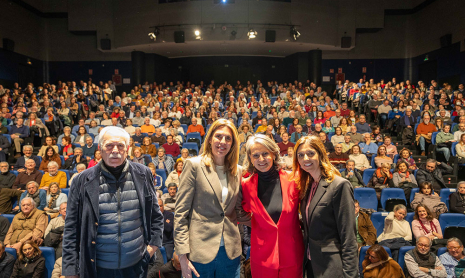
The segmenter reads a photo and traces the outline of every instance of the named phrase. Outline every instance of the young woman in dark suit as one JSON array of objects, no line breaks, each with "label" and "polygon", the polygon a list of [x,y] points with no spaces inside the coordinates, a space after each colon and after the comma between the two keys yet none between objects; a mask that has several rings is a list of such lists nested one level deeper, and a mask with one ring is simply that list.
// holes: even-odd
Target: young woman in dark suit
[{"label": "young woman in dark suit", "polygon": [[296,144],[293,167],[293,174],[297,187],[300,191],[300,205],[304,229],[304,244],[305,248],[304,265],[308,278],[314,277],[329,278],[337,277],[352,278],[358,277],[358,248],[356,239],[355,212],[353,189],[350,182],[340,176],[340,172],[330,163],[324,146],[318,136],[306,136],[299,139]]}]

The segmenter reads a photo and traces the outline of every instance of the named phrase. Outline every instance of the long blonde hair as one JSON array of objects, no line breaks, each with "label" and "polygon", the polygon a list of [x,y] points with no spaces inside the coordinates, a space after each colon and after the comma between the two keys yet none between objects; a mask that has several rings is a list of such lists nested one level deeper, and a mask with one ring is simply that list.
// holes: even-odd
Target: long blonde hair
[{"label": "long blonde hair", "polygon": [[239,159],[239,147],[238,132],[236,128],[233,123],[228,120],[224,119],[219,119],[212,123],[207,134],[204,139],[203,150],[201,156],[203,161],[207,167],[211,167],[212,162],[213,158],[213,154],[211,145],[211,141],[216,130],[223,127],[227,127],[231,130],[232,136],[232,144],[230,149],[228,153],[225,158],[225,165],[228,170],[228,172],[235,176],[237,172],[237,167]]},{"label": "long blonde hair", "polygon": [[329,160],[324,146],[318,136],[310,135],[312,136],[301,137],[297,142],[294,148],[293,167],[293,171],[291,175],[292,180],[296,181],[296,186],[299,191],[300,189],[300,199],[304,198],[308,189],[313,182],[313,178],[309,173],[302,169],[299,162],[297,153],[299,148],[304,145],[307,145],[313,148],[318,153],[320,164],[320,168],[323,178],[329,183],[333,181],[336,176],[341,176],[339,170],[334,167]]}]

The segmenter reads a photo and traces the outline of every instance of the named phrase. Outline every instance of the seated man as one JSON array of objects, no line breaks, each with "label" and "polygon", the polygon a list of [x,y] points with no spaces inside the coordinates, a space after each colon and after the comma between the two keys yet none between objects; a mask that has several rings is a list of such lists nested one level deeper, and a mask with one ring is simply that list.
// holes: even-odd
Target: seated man
[{"label": "seated man", "polygon": [[340,144],[336,144],[335,148],[334,146],[335,151],[330,153],[328,157],[331,163],[338,169],[342,169],[346,167],[346,163],[349,158],[348,154],[342,152],[342,145]]},{"label": "seated man", "polygon": [[[31,198],[35,201],[36,205],[35,205],[37,209],[42,210],[45,208],[46,204],[46,191],[44,190],[39,190],[39,184],[34,181],[31,181],[26,184],[26,188],[27,190],[21,194],[19,203],[21,203],[21,200],[27,197]],[[19,205],[14,209],[20,209]]]},{"label": "seated man", "polygon": [[64,227],[65,223],[67,204],[66,202],[60,204],[59,214],[61,214],[57,217],[51,220],[46,229],[44,235],[44,245],[46,246],[55,248],[56,252],[56,257],[61,257],[62,251],[62,240]]},{"label": "seated man", "polygon": [[353,125],[351,126],[350,127],[350,132],[346,134],[349,135],[353,144],[359,144],[360,141],[361,143],[364,139],[363,135],[359,133],[357,133],[357,127]]},{"label": "seated man", "polygon": [[434,124],[430,122],[431,117],[429,113],[424,113],[423,116],[423,120],[418,126],[416,130],[417,138],[417,143],[419,143],[421,151],[421,155],[424,156],[426,155],[426,143],[431,143],[432,136],[432,132],[433,133],[437,131],[437,129]]},{"label": "seated man", "polygon": [[439,258],[430,250],[432,242],[427,236],[420,236],[416,241],[416,248],[413,249],[407,252],[405,256],[405,266],[409,273],[411,277],[447,277],[447,273]]},{"label": "seated man", "polygon": [[447,252],[438,257],[445,268],[447,273],[447,277],[458,277],[462,274],[465,269],[465,259],[464,248],[463,244],[460,239],[456,238],[457,237],[453,237],[447,240]]},{"label": "seated man", "polygon": [[355,188],[365,187],[363,180],[363,178],[359,171],[355,168],[355,161],[350,159],[346,161],[346,168],[341,174],[341,176],[345,178],[350,182],[354,189]]},{"label": "seated man", "polygon": [[372,142],[371,139],[371,135],[370,133],[366,133],[362,136],[364,136],[364,142],[359,143],[360,148],[362,153],[366,155],[368,160],[370,161],[373,154],[376,154],[378,149],[378,145]]},{"label": "seated man", "polygon": [[151,277],[157,278],[170,277],[181,277],[182,273],[180,261],[178,255],[174,252],[172,260],[163,265],[156,274],[155,276],[148,276]]},{"label": "seated man", "polygon": [[98,148],[98,144],[93,143],[93,139],[91,137],[87,137],[86,140],[86,146],[85,144],[82,148],[83,150],[83,155],[86,160],[90,162],[92,155],[93,157],[95,152]]},{"label": "seated man", "polygon": [[300,138],[305,136],[307,135],[306,133],[302,131],[302,127],[300,124],[296,126],[296,131],[293,133],[292,133],[290,141],[295,144]]},{"label": "seated man", "polygon": [[352,147],[354,144],[355,143],[351,142],[351,136],[349,135],[345,135],[344,137],[344,141],[345,142],[341,143],[342,147],[342,151],[343,153],[347,153]]},{"label": "seated man", "polygon": [[13,185],[13,189],[19,189],[23,190],[26,189],[26,184],[31,181],[35,181],[38,184],[40,184],[43,174],[36,169],[36,162],[32,159],[28,159],[25,164],[26,170],[18,173],[18,176],[17,176]]},{"label": "seated man", "polygon": [[22,193],[22,191],[20,190],[8,188],[0,188],[0,214],[6,213],[10,213],[12,211],[12,207],[14,199],[18,200],[20,197]]},{"label": "seated man", "polygon": [[32,240],[39,245],[41,245],[43,241],[43,236],[48,223],[48,218],[46,213],[36,208],[36,204],[32,197],[26,197],[21,200],[21,212],[15,216],[13,220],[6,236],[5,241],[6,247],[13,248],[18,251],[24,241],[28,240]]},{"label": "seated man", "polygon": [[418,185],[426,181],[431,183],[435,192],[439,192],[443,188],[447,188],[446,184],[443,178],[443,174],[450,174],[453,172],[453,168],[445,163],[436,161],[435,159],[427,159],[426,163],[425,165],[421,165],[417,172],[416,180],[417,180]]},{"label": "seated man", "polygon": [[361,133],[370,133],[372,132],[371,128],[367,122],[366,123],[366,119],[365,115],[360,115],[359,118],[359,122],[355,124],[356,127],[358,132]]},{"label": "seated man", "polygon": [[169,212],[164,210],[164,204],[161,198],[158,199],[160,209],[163,214],[164,218],[163,240],[163,244],[162,244],[165,249],[168,261],[169,260],[170,260],[172,256],[174,248],[174,214],[173,212]]},{"label": "seated man", "polygon": [[197,118],[192,118],[192,124],[188,126],[187,134],[194,132],[199,132],[202,137],[206,134],[205,133],[203,126],[198,124],[197,122]]},{"label": "seated man", "polygon": [[74,155],[72,158],[68,158],[65,163],[62,169],[76,171],[76,166],[81,163],[82,163],[87,166],[88,166],[88,162],[84,157],[82,148],[77,147],[77,148],[74,149]]},{"label": "seated man", "polygon": [[141,126],[141,131],[142,133],[146,133],[150,136],[152,136],[155,132],[155,128],[154,126],[150,124],[150,118],[148,117],[147,116],[144,120],[144,125]]},{"label": "seated man", "polygon": [[[6,161],[6,156],[9,152],[9,150],[10,144],[8,140],[4,135],[0,134],[0,161]],[[0,123],[0,128],[1,126],[1,121]]]},{"label": "seated man", "polygon": [[11,137],[12,142],[17,154],[16,153],[15,158],[19,158],[21,156],[20,151],[21,153],[21,145],[28,136],[29,138],[29,132],[30,134],[29,127],[24,125],[23,126],[24,120],[24,119],[20,118],[22,119],[17,119],[16,124],[11,126],[10,132],[9,133]]},{"label": "seated man", "polygon": [[85,126],[85,121],[84,119],[80,119],[78,123],[78,125],[76,125],[73,127],[71,132],[77,134],[79,129],[81,126],[85,128],[87,133],[89,132],[89,128],[86,124]]},{"label": "seated man", "polygon": [[161,146],[165,144],[166,143],[166,139],[164,135],[162,133],[162,129],[158,127],[158,128],[155,129],[155,133],[151,138],[152,142],[155,143],[155,142],[159,143],[159,146]]},{"label": "seated man", "polygon": [[356,234],[357,242],[359,247],[359,251],[362,246],[369,246],[373,245],[376,241],[377,237],[377,232],[373,225],[369,215],[365,213],[360,211],[360,206],[358,200],[354,200],[355,205],[356,225]]},{"label": "seated man", "polygon": [[9,163],[5,161],[4,162],[0,162],[0,188],[12,188],[13,185],[16,178],[16,175],[10,172],[9,171]]},{"label": "seated man", "polygon": [[295,145],[295,144],[289,141],[289,134],[286,132],[282,134],[282,140],[279,144],[278,142],[278,146],[280,149],[280,155],[282,156],[287,155],[288,149],[290,147],[294,147]]},{"label": "seated man", "polygon": [[66,188],[67,186],[67,178],[66,173],[62,171],[58,171],[59,168],[57,163],[54,161],[50,161],[47,166],[48,172],[43,175],[39,188],[42,189],[47,190],[51,182],[56,182],[58,183],[60,188]]},{"label": "seated man", "polygon": [[180,149],[178,144],[174,143],[173,137],[172,135],[168,135],[167,138],[167,143],[166,143],[162,146],[165,150],[166,154],[172,155],[174,159],[175,158],[179,155],[180,155]]},{"label": "seated man", "polygon": [[[383,102],[383,104],[378,107],[378,112],[380,123],[379,123],[381,127],[384,127],[388,119],[388,115],[392,108],[389,104],[389,100],[387,99],[386,98]],[[360,118],[362,117],[361,115]]]},{"label": "seated man", "polygon": [[168,191],[168,193],[163,194],[161,197],[162,200],[164,204],[164,210],[168,212],[174,212],[176,199],[177,188],[177,184],[175,183],[171,183],[167,185]]},{"label": "seated man", "polygon": [[329,141],[325,140],[327,139],[327,136],[325,132],[320,132],[318,136],[319,136],[320,139],[325,147],[327,154],[328,154],[335,151],[333,144]]},{"label": "seated man", "polygon": [[19,172],[24,172],[25,170],[25,162],[31,159],[35,161],[35,166],[38,171],[40,164],[40,158],[35,155],[33,155],[33,147],[30,145],[25,145],[24,147],[23,145],[23,150],[24,156],[19,157],[17,160],[15,165],[14,166],[14,170],[16,170]]},{"label": "seated man", "polygon": [[145,136],[141,133],[141,128],[139,127],[138,126],[135,130],[135,135],[132,136],[131,138],[132,138],[134,143],[142,144],[143,140]]},{"label": "seated man", "polygon": [[14,266],[16,260],[14,256],[5,251],[6,246],[5,245],[1,240],[0,243],[0,277],[10,277],[13,271]]},{"label": "seated man", "polygon": [[80,173],[84,171],[87,168],[85,164],[81,163],[80,163],[76,166],[76,170],[77,172],[72,175],[68,183],[69,187],[71,187],[72,182],[75,177]]}]

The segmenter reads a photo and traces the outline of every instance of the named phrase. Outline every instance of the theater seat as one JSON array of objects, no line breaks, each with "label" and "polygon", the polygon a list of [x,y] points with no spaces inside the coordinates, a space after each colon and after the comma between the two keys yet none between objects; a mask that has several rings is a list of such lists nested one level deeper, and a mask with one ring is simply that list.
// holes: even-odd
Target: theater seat
[{"label": "theater seat", "polygon": [[[405,206],[407,202],[406,203],[405,195],[403,190],[399,188],[385,188],[381,190],[381,195],[380,199],[381,205],[384,210],[388,210],[386,205],[388,201],[393,201],[397,200],[401,201],[401,199],[404,203]],[[389,210],[390,212],[390,208],[388,208]]]},{"label": "theater seat", "polygon": [[438,218],[442,231],[443,235],[444,233],[446,228],[450,226],[459,227],[465,227],[465,216],[464,214],[452,213],[444,213],[440,215],[439,216],[439,220]]},{"label": "theater seat", "polygon": [[355,188],[354,191],[354,198],[359,201],[360,205],[360,207],[364,208],[377,210],[378,202],[375,189],[371,188]]},{"label": "theater seat", "polygon": [[13,214],[2,214],[2,216],[3,216],[9,220],[10,224],[11,224],[15,215]]},{"label": "theater seat", "polygon": [[383,232],[385,223],[385,219],[388,215],[388,212],[374,212],[376,213],[372,213],[371,218],[373,225],[377,231],[377,237]]},{"label": "theater seat", "polygon": [[166,187],[165,182],[167,178],[167,177],[166,173],[164,169],[156,169],[156,174],[160,176],[162,179],[162,184],[165,188]]},{"label": "theater seat", "polygon": [[7,248],[9,247],[5,248],[5,250],[8,254],[9,253],[14,256],[15,259],[17,259],[17,254],[15,249],[13,248]]},{"label": "theater seat", "polygon": [[405,260],[404,262],[405,255],[407,252],[415,248],[415,246],[404,246],[399,249],[398,259],[398,263],[403,270],[405,271],[404,266],[405,268]]},{"label": "theater seat", "polygon": [[445,253],[446,251],[447,253],[447,247],[442,247],[440,248],[439,248],[437,252],[437,256],[439,256]]},{"label": "theater seat", "polygon": [[42,256],[44,257],[46,261],[45,260],[46,273],[45,277],[51,278],[52,272],[54,268],[55,260],[56,262],[55,256],[55,252],[54,248],[50,247],[39,247],[39,248],[42,252]]},{"label": "theater seat", "polygon": [[367,185],[372,177],[376,170],[377,169],[366,169],[363,173],[363,183],[364,181],[365,185]]},{"label": "theater seat", "polygon": [[61,189],[61,192],[67,195],[68,197],[69,195],[69,188],[64,188],[66,189]]},{"label": "theater seat", "polygon": [[[363,271],[362,264],[365,258],[366,253],[370,246],[363,246],[360,250],[359,261],[359,265],[360,277],[364,278],[363,277]],[[389,257],[392,257],[391,250],[387,247],[383,246],[385,250],[386,250],[389,255]]]},{"label": "theater seat", "polygon": [[442,189],[441,189],[439,194],[441,198],[441,201],[445,203],[448,209],[449,209],[449,197],[452,193],[456,192],[456,189],[454,188],[444,188]]},{"label": "theater seat", "polygon": [[419,192],[419,188],[412,188],[411,191],[409,203],[412,203],[413,199],[414,201],[415,194]]}]

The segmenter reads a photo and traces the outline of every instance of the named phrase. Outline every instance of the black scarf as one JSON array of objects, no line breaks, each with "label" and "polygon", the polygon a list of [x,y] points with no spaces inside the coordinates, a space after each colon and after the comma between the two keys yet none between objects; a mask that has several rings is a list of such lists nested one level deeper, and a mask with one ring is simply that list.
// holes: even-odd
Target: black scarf
[{"label": "black scarf", "polygon": [[430,269],[434,269],[435,268],[436,258],[431,252],[429,252],[426,254],[422,254],[419,252],[417,247],[415,247],[412,253],[415,261],[417,262],[419,267],[425,267]]}]

